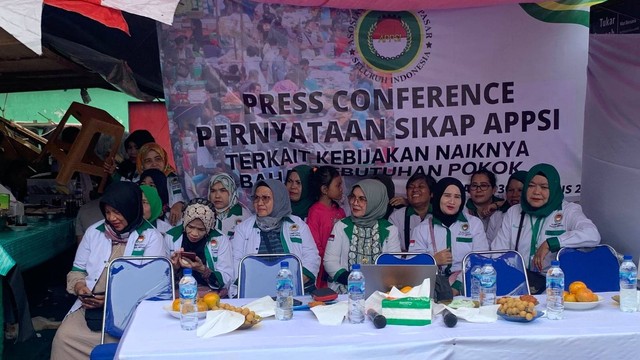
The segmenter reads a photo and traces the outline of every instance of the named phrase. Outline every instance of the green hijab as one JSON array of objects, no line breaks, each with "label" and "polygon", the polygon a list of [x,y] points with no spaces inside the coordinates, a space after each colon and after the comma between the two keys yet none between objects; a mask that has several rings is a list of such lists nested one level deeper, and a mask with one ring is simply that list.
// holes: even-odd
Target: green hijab
[{"label": "green hijab", "polygon": [[286,180],[288,180],[292,172],[296,172],[300,178],[302,188],[301,192],[301,196],[299,200],[295,202],[291,200],[291,206],[292,214],[297,216],[302,219],[306,219],[308,215],[309,208],[313,205],[315,201],[311,198],[310,193],[310,178],[312,167],[305,165],[298,165],[288,172]]},{"label": "green hijab", "polygon": [[[561,209],[562,202],[564,197],[560,182],[560,177],[558,172],[552,165],[541,163],[532,167],[528,172],[524,182],[524,188],[521,197],[521,206],[524,212],[533,216],[540,217],[546,217],[556,210]],[[529,184],[535,175],[542,175],[548,180],[549,186],[549,197],[547,203],[538,208],[535,208],[530,205],[527,200],[527,189]]]},{"label": "green hijab", "polygon": [[364,216],[360,217],[355,217],[351,214],[351,219],[356,226],[368,228],[372,227],[381,219],[383,219],[386,213],[389,200],[386,187],[381,181],[372,179],[366,179],[360,181],[353,186],[350,193],[351,195],[356,187],[360,187],[364,193],[367,200],[366,210]]},{"label": "green hijab", "polygon": [[151,186],[145,185],[140,185],[140,189],[141,189],[150,205],[151,209],[151,217],[147,221],[152,223],[162,215],[162,201],[156,188]]}]

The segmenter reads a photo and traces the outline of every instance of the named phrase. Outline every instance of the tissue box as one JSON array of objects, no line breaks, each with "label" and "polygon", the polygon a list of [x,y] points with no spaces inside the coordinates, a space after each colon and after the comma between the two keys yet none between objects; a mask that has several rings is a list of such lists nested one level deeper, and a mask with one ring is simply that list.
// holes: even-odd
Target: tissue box
[{"label": "tissue box", "polygon": [[405,297],[407,298],[393,299],[382,299],[382,313],[387,319],[387,323],[393,325],[404,325],[421,326],[431,324],[432,313],[431,308],[431,299],[427,297]]}]

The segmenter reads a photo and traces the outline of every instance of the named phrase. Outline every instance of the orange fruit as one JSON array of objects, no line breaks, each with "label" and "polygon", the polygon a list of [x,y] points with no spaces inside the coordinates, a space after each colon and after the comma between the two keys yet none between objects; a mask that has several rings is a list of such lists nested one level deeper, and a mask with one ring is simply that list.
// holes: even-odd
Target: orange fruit
[{"label": "orange fruit", "polygon": [[412,290],[412,286],[406,286],[399,290],[403,293],[407,293]]},{"label": "orange fruit", "polygon": [[206,302],[200,298],[198,298],[196,303],[197,307],[197,311],[200,312],[208,311],[209,310],[208,306]]},{"label": "orange fruit", "polygon": [[576,302],[576,296],[573,294],[569,294],[568,292],[568,294],[564,296],[564,301],[567,302]]},{"label": "orange fruit", "polygon": [[[583,289],[579,289],[575,295],[576,298],[578,302],[589,302],[593,301],[594,295],[592,291],[586,288],[581,288]],[[597,300],[597,295],[596,298]]]},{"label": "orange fruit", "polygon": [[569,292],[572,294],[577,294],[577,292],[581,289],[585,289],[587,288],[586,284],[580,281],[575,281],[571,283],[569,287]]},{"label": "orange fruit", "polygon": [[172,310],[175,311],[179,311],[180,309],[180,300],[181,299],[177,298],[172,302]]},{"label": "orange fruit", "polygon": [[567,291],[563,291],[563,297],[566,297],[566,295],[571,294]]},{"label": "orange fruit", "polygon": [[213,309],[214,307],[218,307],[220,302],[220,297],[218,293],[212,292],[208,292],[203,296],[203,300],[206,304],[208,307],[208,309]]}]

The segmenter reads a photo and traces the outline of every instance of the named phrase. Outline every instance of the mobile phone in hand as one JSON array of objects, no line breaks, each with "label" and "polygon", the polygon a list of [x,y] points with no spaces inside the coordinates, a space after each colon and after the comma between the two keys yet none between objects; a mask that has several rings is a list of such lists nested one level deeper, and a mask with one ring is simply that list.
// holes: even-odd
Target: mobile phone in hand
[{"label": "mobile phone in hand", "polygon": [[93,294],[80,294],[77,296],[83,299],[91,298],[95,298],[95,295]]},{"label": "mobile phone in hand", "polygon": [[196,261],[196,253],[194,252],[181,252],[181,257],[183,257],[189,259],[191,261]]}]

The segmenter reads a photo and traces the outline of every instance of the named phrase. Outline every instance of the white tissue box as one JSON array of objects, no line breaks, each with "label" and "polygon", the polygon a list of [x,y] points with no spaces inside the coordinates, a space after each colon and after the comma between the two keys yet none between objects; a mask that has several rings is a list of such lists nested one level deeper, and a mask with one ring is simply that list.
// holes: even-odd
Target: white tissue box
[{"label": "white tissue box", "polygon": [[405,297],[407,298],[393,299],[382,299],[382,313],[387,319],[387,323],[391,325],[401,325],[422,326],[431,324],[432,315],[431,304],[431,299],[427,297]]}]

